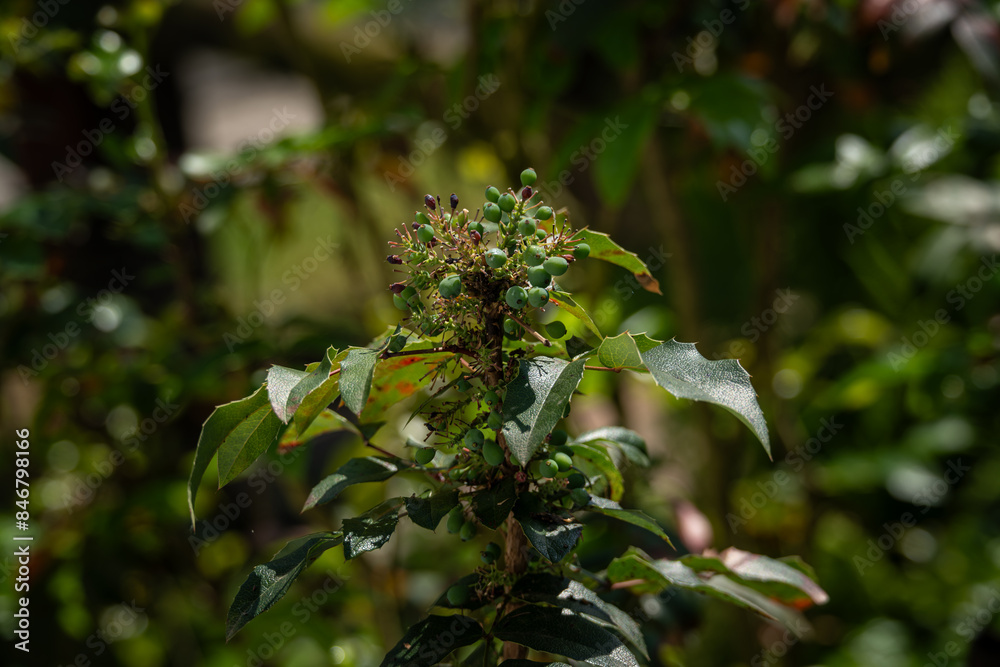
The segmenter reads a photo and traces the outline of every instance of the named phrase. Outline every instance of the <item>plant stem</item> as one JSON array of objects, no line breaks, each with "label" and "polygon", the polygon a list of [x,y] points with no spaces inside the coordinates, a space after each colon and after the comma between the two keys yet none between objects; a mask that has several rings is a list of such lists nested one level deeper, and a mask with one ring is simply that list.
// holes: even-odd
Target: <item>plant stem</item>
[{"label": "plant stem", "polygon": [[512,314],[510,314],[509,317],[538,339],[541,342],[546,346],[551,346],[551,342],[547,339],[542,336],[537,332],[529,326],[519,319]]},{"label": "plant stem", "polygon": [[[527,540],[521,527],[511,514],[507,520],[507,531],[505,545],[505,571],[511,574],[519,576],[527,570]],[[527,648],[512,642],[504,642],[502,656],[503,660],[524,659],[527,655]]]}]

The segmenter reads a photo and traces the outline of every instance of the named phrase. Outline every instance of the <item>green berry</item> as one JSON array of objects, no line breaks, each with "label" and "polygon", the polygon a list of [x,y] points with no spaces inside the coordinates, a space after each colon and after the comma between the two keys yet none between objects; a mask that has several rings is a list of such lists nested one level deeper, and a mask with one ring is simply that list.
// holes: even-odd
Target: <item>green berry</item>
[{"label": "green berry", "polygon": [[569,489],[577,489],[582,488],[586,485],[587,481],[585,476],[577,472],[570,474],[567,478]]},{"label": "green berry", "polygon": [[496,557],[484,551],[481,555],[481,560],[484,564],[489,565],[493,564],[496,559]]},{"label": "green berry", "polygon": [[529,304],[533,307],[542,307],[546,305],[549,299],[549,295],[547,290],[541,287],[532,287],[527,290]]},{"label": "green berry", "polygon": [[447,591],[446,596],[449,603],[454,606],[458,606],[463,604],[469,600],[469,592],[468,587],[461,585],[453,585]]},{"label": "green berry", "polygon": [[492,410],[488,418],[487,423],[488,427],[496,431],[501,429],[503,422],[501,415],[497,410]]},{"label": "green berry", "polygon": [[504,322],[504,331],[509,336],[519,338],[523,335],[523,328],[516,322],[512,319],[506,318]]},{"label": "green berry", "polygon": [[507,260],[507,254],[502,249],[496,248],[488,250],[485,254],[485,260],[488,266],[495,269],[503,267]]},{"label": "green berry", "polygon": [[552,431],[549,437],[549,443],[554,448],[559,448],[565,445],[568,440],[568,435],[566,431],[557,428],[556,430]]},{"label": "green berry", "polygon": [[550,274],[541,266],[532,266],[527,269],[527,278],[530,285],[542,288],[548,287],[552,279]]},{"label": "green berry", "polygon": [[524,219],[518,223],[518,231],[521,235],[526,237],[534,235],[536,232],[536,226],[534,221],[530,219]]},{"label": "green berry", "polygon": [[468,541],[475,537],[477,530],[476,524],[471,521],[466,521],[462,526],[460,530],[460,536],[463,541]]},{"label": "green berry", "polygon": [[397,294],[393,294],[392,298],[395,306],[400,310],[405,311],[409,309],[406,299]]},{"label": "green berry", "polygon": [[505,302],[513,309],[518,310],[524,307],[527,301],[527,292],[523,287],[517,286],[513,286],[506,291]]},{"label": "green berry", "polygon": [[453,223],[459,227],[463,227],[467,222],[468,212],[465,208],[463,210],[455,214],[452,219]]},{"label": "green berry", "polygon": [[543,240],[547,237],[547,232],[542,228],[538,228],[535,233],[536,239],[539,240]]},{"label": "green berry", "polygon": [[491,407],[496,406],[500,402],[500,398],[498,394],[492,390],[488,390],[484,395],[484,401],[487,405]]},{"label": "green berry", "polygon": [[458,468],[454,468],[448,472],[448,476],[450,480],[456,481],[460,481],[465,475],[465,470]]},{"label": "green berry", "polygon": [[416,288],[412,286],[406,286],[400,294],[403,299],[408,300],[417,294]]},{"label": "green berry", "polygon": [[463,442],[465,446],[471,449],[477,449],[483,445],[486,440],[482,431],[473,427],[466,432],[463,438]]},{"label": "green berry", "polygon": [[570,493],[570,497],[577,506],[585,506],[589,504],[590,500],[590,495],[584,488],[575,488]]},{"label": "green berry", "polygon": [[528,186],[532,185],[536,182],[537,178],[537,174],[533,168],[527,168],[521,172],[520,176],[521,184],[524,186]]},{"label": "green berry", "polygon": [[558,465],[553,459],[548,459],[541,462],[539,466],[539,471],[543,477],[550,478],[555,476],[559,469]]},{"label": "green berry", "polygon": [[414,455],[414,460],[421,465],[428,465],[434,459],[436,451],[432,448],[428,447],[426,448],[417,449]]},{"label": "green berry", "polygon": [[456,297],[462,293],[463,287],[460,276],[452,275],[446,277],[440,281],[438,288],[442,297],[450,299]]},{"label": "green berry", "polygon": [[490,186],[485,190],[485,195],[486,199],[490,202],[496,203],[500,196],[500,191],[496,187]]},{"label": "green berry", "polygon": [[472,386],[470,382],[464,378],[459,380],[456,386],[457,390],[463,392],[468,392]]},{"label": "green berry", "polygon": [[476,232],[482,235],[485,231],[482,222],[474,221],[469,223],[467,228],[469,232]]},{"label": "green berry", "polygon": [[493,556],[494,558],[499,557],[502,551],[500,546],[494,542],[490,542],[486,547],[485,552]]},{"label": "green berry", "polygon": [[416,234],[419,241],[423,243],[430,243],[434,238],[434,228],[429,224],[422,224],[417,230]]},{"label": "green berry", "polygon": [[557,339],[563,338],[567,332],[565,325],[559,321],[553,321],[546,326],[546,331],[550,338]]},{"label": "green berry", "polygon": [[560,276],[567,272],[569,264],[567,260],[561,257],[552,257],[545,260],[543,264],[545,270],[553,276]]},{"label": "green berry", "polygon": [[589,245],[585,243],[579,243],[573,250],[572,254],[576,259],[581,260],[587,258],[590,254],[591,250]]},{"label": "green berry", "polygon": [[572,457],[562,452],[558,452],[553,456],[552,460],[557,464],[559,471],[564,472],[568,470],[572,467]]},{"label": "green berry", "polygon": [[419,225],[425,225],[430,224],[430,220],[426,214],[422,212],[416,212],[415,216],[415,220]]},{"label": "green berry", "polygon": [[489,221],[495,223],[500,221],[502,216],[501,208],[497,204],[491,203],[487,203],[484,207],[484,218]]},{"label": "green berry", "polygon": [[504,193],[500,195],[497,203],[501,210],[505,212],[510,212],[516,207],[516,199],[509,193]]},{"label": "green berry", "polygon": [[527,246],[523,254],[525,263],[529,266],[537,266],[542,265],[546,258],[545,252],[543,248],[537,245]]},{"label": "green berry", "polygon": [[547,220],[552,218],[553,212],[551,208],[547,206],[542,206],[537,209],[535,216],[538,220]]},{"label": "green berry", "polygon": [[460,507],[457,507],[449,513],[446,525],[447,532],[451,534],[458,534],[465,522],[463,513]]},{"label": "green berry", "polygon": [[483,457],[487,464],[494,467],[500,465],[504,460],[504,454],[502,449],[498,443],[494,440],[489,440],[484,445],[482,451]]}]

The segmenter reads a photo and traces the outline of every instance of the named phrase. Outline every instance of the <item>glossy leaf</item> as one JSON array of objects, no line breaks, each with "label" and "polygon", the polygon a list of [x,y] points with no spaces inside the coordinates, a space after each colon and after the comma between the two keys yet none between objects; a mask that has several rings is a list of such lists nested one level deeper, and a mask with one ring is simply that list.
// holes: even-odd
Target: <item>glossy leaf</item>
[{"label": "glossy leaf", "polygon": [[580,320],[590,331],[596,335],[599,339],[603,337],[598,327],[586,310],[575,301],[570,294],[553,289],[549,292],[550,298],[550,302],[554,303],[560,308]]},{"label": "glossy leaf", "polygon": [[285,595],[294,580],[325,551],[342,543],[344,537],[339,533],[316,533],[290,542],[267,563],[256,566],[250,575],[240,587],[229,610],[227,621],[226,640],[230,639],[248,622],[271,607],[276,602]]},{"label": "glossy leaf", "polygon": [[381,351],[361,348],[352,348],[348,352],[340,367],[341,369],[339,383],[343,402],[352,413],[360,415],[368,400],[371,390],[375,367]]},{"label": "glossy leaf", "polygon": [[[455,355],[448,353],[427,354],[393,357],[379,361],[374,371],[369,398],[361,413],[361,422],[369,422],[384,418],[384,414],[387,409],[426,387],[425,377],[437,367],[452,360]],[[416,341],[408,344],[403,351],[429,347],[425,341]]]},{"label": "glossy leaf", "polygon": [[255,399],[255,408],[241,421],[233,426],[226,434],[218,448],[219,487],[220,488],[234,479],[247,468],[276,440],[282,429],[282,425],[264,395],[264,400]]},{"label": "glossy leaf", "polygon": [[500,665],[500,667],[535,667],[548,665],[555,667],[571,667],[565,663],[559,663],[541,662],[524,659],[512,659],[504,661]]},{"label": "glossy leaf", "polygon": [[648,291],[658,294],[662,294],[657,280],[653,277],[644,263],[634,253],[624,250],[605,233],[597,232],[587,229],[578,231],[576,237],[589,245],[591,249],[590,258],[602,260],[619,266],[631,272],[642,287]]},{"label": "glossy leaf", "polygon": [[330,376],[331,367],[330,352],[337,353],[331,347],[324,356],[322,361],[308,372],[300,371],[278,366],[272,366],[267,375],[267,384],[270,401],[275,414],[282,422],[287,424],[298,409],[305,397],[323,384]]},{"label": "glossy leaf", "polygon": [[631,463],[647,468],[650,464],[646,444],[643,438],[636,432],[622,427],[612,426],[593,430],[583,434],[572,440],[571,444],[584,444],[602,441],[614,443]]},{"label": "glossy leaf", "polygon": [[457,489],[438,489],[431,496],[423,498],[413,497],[405,499],[407,515],[414,524],[429,530],[434,531],[442,519],[454,508],[458,505],[459,501]]},{"label": "glossy leaf", "polygon": [[398,522],[398,511],[404,502],[404,498],[392,498],[374,507],[358,517],[345,519],[343,523],[343,530],[344,554],[345,560],[349,560],[363,553],[381,548],[391,538]]},{"label": "glossy leaf", "polygon": [[484,525],[491,529],[496,529],[506,520],[513,508],[516,498],[516,484],[513,476],[506,476],[492,486],[476,493],[472,498],[472,507],[475,515]]},{"label": "glossy leaf", "polygon": [[316,506],[330,501],[337,497],[342,490],[354,484],[383,481],[410,465],[401,459],[371,456],[349,460],[334,473],[326,477],[311,490],[303,508],[303,512]]},{"label": "glossy leaf", "polygon": [[519,499],[515,507],[515,516],[532,546],[544,557],[554,563],[560,561],[575,548],[582,534],[583,526],[572,519],[546,511],[544,504],[536,496],[530,495]]},{"label": "glossy leaf", "polygon": [[515,460],[523,466],[531,459],[535,452],[562,417],[566,406],[582,377],[585,360],[581,358],[573,362],[547,357],[540,357],[532,359],[521,359],[518,376],[508,385],[503,407],[503,432],[508,446]]},{"label": "glossy leaf", "polygon": [[825,591],[817,585],[815,581],[799,569],[784,562],[730,547],[717,556],[710,557],[694,555],[683,556],[679,560],[697,572],[714,572],[729,575],[744,584],[772,598],[800,609],[826,603],[829,598]]},{"label": "glossy leaf", "polygon": [[620,471],[605,448],[595,444],[585,443],[569,445],[573,452],[574,459],[582,470],[584,466],[580,465],[580,459],[590,462],[596,472],[602,476],[607,483],[608,493],[613,501],[619,501],[624,495],[624,481]]},{"label": "glossy leaf", "polygon": [[312,422],[304,433],[300,434],[294,420],[284,432],[279,441],[279,451],[286,451],[311,441],[324,434],[347,431],[356,432],[355,427],[341,415],[329,410],[323,410]]},{"label": "glossy leaf", "polygon": [[439,663],[456,649],[473,644],[483,636],[482,627],[471,617],[459,614],[448,616],[432,615],[410,627],[402,638],[383,660],[380,667],[430,667]]},{"label": "glossy leaf", "polygon": [[637,369],[643,367],[643,362],[636,344],[631,335],[626,332],[614,337],[605,338],[598,348],[598,359],[605,367],[617,369],[630,368]]},{"label": "glossy leaf", "polygon": [[566,657],[599,667],[639,667],[636,659],[618,637],[586,617],[569,613],[557,608],[527,605],[517,609],[501,618],[494,627],[493,632],[498,639],[509,641],[540,651]]},{"label": "glossy leaf", "polygon": [[735,359],[717,360],[708,360],[699,353],[694,344],[670,340],[641,353],[642,359],[658,385],[677,397],[709,402],[725,408],[746,424],[758,438],[770,457],[770,449],[767,425],[756,399],[756,395],[748,374]]},{"label": "glossy leaf", "polygon": [[339,368],[341,363],[347,356],[348,350],[337,352],[332,346],[327,353],[327,357],[331,365],[331,374],[303,398],[298,408],[293,415],[293,424],[298,433],[302,433],[306,431],[314,419],[328,407],[337,395],[339,391]]},{"label": "glossy leaf", "polygon": [[653,518],[638,510],[622,508],[617,502],[596,496],[591,496],[590,502],[583,508],[589,511],[593,511],[642,528],[656,535],[661,538],[673,547],[669,537]]}]

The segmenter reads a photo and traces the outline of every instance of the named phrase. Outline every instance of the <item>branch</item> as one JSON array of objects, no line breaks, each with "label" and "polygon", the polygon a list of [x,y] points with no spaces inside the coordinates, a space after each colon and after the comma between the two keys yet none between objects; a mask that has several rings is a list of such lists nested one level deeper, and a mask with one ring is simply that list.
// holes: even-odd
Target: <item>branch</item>
[{"label": "branch", "polygon": [[545,338],[529,326],[519,319],[512,314],[509,314],[508,317],[509,317],[538,339],[541,342],[546,346],[549,347],[552,345],[550,341]]}]

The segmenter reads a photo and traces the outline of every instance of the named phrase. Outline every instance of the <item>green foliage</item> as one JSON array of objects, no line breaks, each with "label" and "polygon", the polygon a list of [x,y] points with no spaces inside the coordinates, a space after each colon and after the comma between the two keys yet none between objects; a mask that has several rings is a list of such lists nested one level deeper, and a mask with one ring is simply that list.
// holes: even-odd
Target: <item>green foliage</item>
[{"label": "green foliage", "polygon": [[[748,376],[736,361],[708,361],[689,344],[656,341],[643,334],[602,337],[590,316],[565,293],[536,277],[539,267],[551,276],[563,276],[574,262],[590,257],[623,266],[650,291],[659,290],[644,264],[604,235],[572,229],[563,211],[537,236],[531,188],[527,184],[519,196],[511,189],[485,204],[481,229],[464,209],[460,215],[442,213],[430,194],[417,218],[416,236],[404,225],[389,261],[405,268],[407,279],[393,285],[393,297],[405,300],[405,319],[367,348],[329,349],[323,360],[303,371],[273,366],[264,387],[244,401],[220,407],[207,422],[199,443],[193,479],[201,477],[212,453],[218,448],[222,483],[232,480],[304,409],[317,428],[296,431],[295,444],[308,447],[309,435],[347,426],[368,442],[385,426],[384,414],[396,403],[424,388],[428,396],[413,413],[423,418],[428,436],[415,455],[416,465],[392,455],[350,459],[311,489],[303,510],[332,501],[353,484],[383,482],[403,471],[425,476],[434,489],[419,496],[390,498],[356,517],[344,519],[338,532],[298,541],[250,579],[270,577],[265,587],[248,580],[235,602],[230,634],[274,602],[320,550],[342,543],[345,561],[386,545],[397,529],[401,508],[415,525],[433,531],[447,515],[447,532],[469,543],[483,530],[503,532],[505,551],[492,544],[482,554],[483,567],[446,589],[435,605],[477,611],[500,596],[521,606],[493,605],[480,619],[432,616],[411,628],[382,664],[435,664],[459,647],[479,642],[484,661],[497,654],[497,640],[598,665],[634,665],[650,659],[637,623],[571,575],[580,571],[563,567],[584,535],[586,514],[599,514],[648,531],[670,546],[670,537],[650,515],[621,506],[626,480],[615,459],[645,467],[650,464],[645,442],[635,431],[610,426],[570,438],[560,425],[586,372],[649,372],[657,384],[676,396],[715,403],[738,415],[768,448],[767,430]],[[634,550],[610,563],[608,580],[652,589],[670,584],[706,593],[789,622],[780,604],[822,603],[826,595],[803,573],[777,561],[755,557],[753,568],[708,557],[653,562]],[[543,323],[540,316],[551,295],[557,306],[575,316],[597,340],[570,353],[563,322]],[[339,397],[323,410],[309,398],[318,393],[325,403],[339,389]],[[448,645],[436,643],[441,631],[457,635]],[[536,332],[528,341],[511,334],[521,329]],[[503,655],[524,655],[523,649],[507,648]],[[426,467],[440,459],[442,469]]]}]

